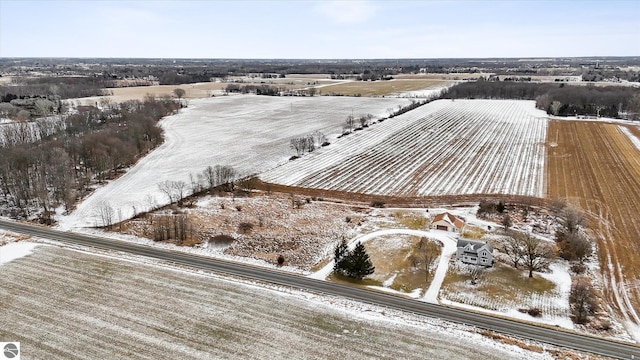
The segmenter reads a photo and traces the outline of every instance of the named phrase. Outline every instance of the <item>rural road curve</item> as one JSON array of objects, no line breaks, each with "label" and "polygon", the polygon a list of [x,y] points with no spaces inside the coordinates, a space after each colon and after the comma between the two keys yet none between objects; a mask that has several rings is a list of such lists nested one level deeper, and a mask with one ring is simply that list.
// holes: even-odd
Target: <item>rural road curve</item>
[{"label": "rural road curve", "polygon": [[640,359],[640,346],[554,329],[541,327],[509,320],[399,297],[378,292],[333,283],[275,270],[231,262],[195,255],[140,245],[128,242],[54,230],[42,227],[0,220],[0,228],[15,232],[53,240],[69,244],[93,247],[99,249],[119,251],[160,260],[184,266],[262,281],[345,298],[429,317],[470,325],[489,330],[568,348],[621,359]]}]

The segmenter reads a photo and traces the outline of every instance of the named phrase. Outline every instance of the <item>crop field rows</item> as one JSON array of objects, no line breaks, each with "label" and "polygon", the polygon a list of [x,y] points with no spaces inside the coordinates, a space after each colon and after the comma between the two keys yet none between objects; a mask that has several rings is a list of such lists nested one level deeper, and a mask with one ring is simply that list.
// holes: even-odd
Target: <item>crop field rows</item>
[{"label": "crop field rows", "polygon": [[509,194],[529,196],[543,196],[544,165],[547,119],[542,112],[535,110],[532,102],[523,101],[481,100],[451,101],[441,99],[354,135],[346,141],[336,144],[337,148],[322,150],[263,174],[261,178],[266,181],[285,185],[372,194],[399,196],[417,196],[463,194]]},{"label": "crop field rows", "polygon": [[387,358],[392,359],[455,358],[484,359],[496,356],[507,358],[546,358],[543,354],[526,352],[519,348],[498,344],[479,335],[450,328],[438,322],[432,324],[419,320],[413,325],[398,320],[398,314],[364,305],[346,310],[313,299],[313,295],[272,289],[206,276],[45,246],[37,248],[33,254],[2,266],[3,285],[0,289],[0,304],[4,310],[0,321],[0,338],[20,341],[23,358],[52,359],[107,359],[118,358],[159,359],[168,357],[186,359],[219,358],[258,358],[262,359],[305,358]]},{"label": "crop field rows", "polygon": [[637,255],[640,251],[640,153],[629,138],[614,124],[595,122],[551,121],[549,127],[548,172],[548,198],[565,198],[584,209],[588,215],[590,228],[594,230],[598,238],[600,267],[604,274],[607,303],[616,308],[630,321],[640,324],[637,312],[640,307],[640,260]]}]

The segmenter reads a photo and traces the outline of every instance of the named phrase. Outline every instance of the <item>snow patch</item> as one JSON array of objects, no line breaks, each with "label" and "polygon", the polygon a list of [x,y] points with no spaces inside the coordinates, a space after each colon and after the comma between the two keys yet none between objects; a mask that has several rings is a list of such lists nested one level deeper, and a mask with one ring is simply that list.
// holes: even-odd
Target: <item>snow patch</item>
[{"label": "snow patch", "polygon": [[20,242],[12,242],[0,247],[0,265],[5,264],[16,259],[26,256],[32,253],[34,249],[39,245],[34,243],[22,241]]},{"label": "snow patch", "polygon": [[633,134],[631,133],[629,129],[623,126],[618,125],[618,130],[627,136],[636,148],[640,151],[640,139]]}]

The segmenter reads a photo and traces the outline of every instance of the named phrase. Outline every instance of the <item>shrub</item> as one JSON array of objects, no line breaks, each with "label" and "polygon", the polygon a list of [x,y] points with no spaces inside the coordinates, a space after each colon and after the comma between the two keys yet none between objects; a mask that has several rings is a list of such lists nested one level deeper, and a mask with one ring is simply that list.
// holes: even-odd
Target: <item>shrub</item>
[{"label": "shrub", "polygon": [[383,208],[385,204],[385,202],[381,201],[377,200],[379,201],[373,201],[371,202],[371,206],[375,208]]},{"label": "shrub", "polygon": [[244,234],[248,233],[249,232],[253,229],[254,225],[252,223],[248,222],[243,222],[238,225],[238,230]]},{"label": "shrub", "polygon": [[541,309],[537,308],[531,308],[527,310],[527,312],[530,316],[535,317],[539,317],[543,314],[542,313]]},{"label": "shrub", "polygon": [[352,219],[351,217],[347,216],[345,219],[346,223],[351,223]]},{"label": "shrub", "polygon": [[227,235],[217,235],[210,238],[210,242],[212,243],[221,244],[229,244],[236,240],[231,236]]},{"label": "shrub", "polygon": [[284,256],[281,254],[280,254],[277,259],[278,266],[279,264],[280,266],[284,264],[285,260]]},{"label": "shrub", "polygon": [[495,213],[496,211],[496,204],[492,202],[488,201],[481,201],[479,204],[479,208],[477,211],[477,215],[480,217],[490,214]]},{"label": "shrub", "polygon": [[585,272],[586,270],[586,266],[583,264],[578,263],[576,264],[571,265],[570,270],[576,274],[581,274]]}]

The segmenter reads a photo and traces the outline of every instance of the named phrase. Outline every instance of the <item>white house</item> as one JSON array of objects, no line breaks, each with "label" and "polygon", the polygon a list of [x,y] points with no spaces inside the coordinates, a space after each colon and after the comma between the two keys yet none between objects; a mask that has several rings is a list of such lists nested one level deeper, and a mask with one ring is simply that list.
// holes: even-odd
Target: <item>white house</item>
[{"label": "white house", "polygon": [[432,229],[438,230],[442,230],[457,233],[462,233],[465,225],[463,221],[455,216],[448,213],[441,213],[434,217],[430,227]]},{"label": "white house", "polygon": [[464,263],[484,266],[489,267],[493,265],[493,246],[487,242],[459,239],[457,242],[456,260]]}]

